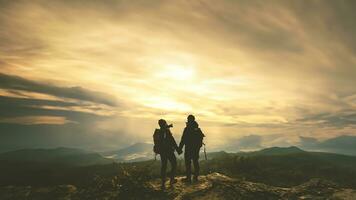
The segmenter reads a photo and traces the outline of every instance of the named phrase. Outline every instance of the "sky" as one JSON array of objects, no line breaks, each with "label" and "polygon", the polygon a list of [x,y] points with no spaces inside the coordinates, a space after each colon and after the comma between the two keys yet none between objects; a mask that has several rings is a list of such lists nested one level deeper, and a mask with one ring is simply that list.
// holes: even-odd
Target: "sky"
[{"label": "sky", "polygon": [[188,114],[194,114],[206,136],[205,141],[209,149],[238,149],[296,145],[304,138],[314,138],[322,140],[343,135],[356,135],[356,19],[356,2],[352,0],[305,0],[295,1],[273,0],[198,0],[194,1],[184,0],[169,1],[159,0],[56,0],[50,1],[0,0],[0,151],[28,148],[68,146],[101,151],[123,147],[138,142],[152,142],[152,135],[158,119],[163,118],[174,125],[172,131],[178,143]]}]

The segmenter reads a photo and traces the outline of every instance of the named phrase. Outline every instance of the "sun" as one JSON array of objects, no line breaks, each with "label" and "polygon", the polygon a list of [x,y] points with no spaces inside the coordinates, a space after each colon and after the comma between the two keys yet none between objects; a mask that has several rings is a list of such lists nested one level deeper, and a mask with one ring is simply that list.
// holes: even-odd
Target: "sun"
[{"label": "sun", "polygon": [[160,77],[176,80],[180,81],[185,80],[189,80],[193,79],[194,75],[194,68],[193,66],[174,64],[167,64],[163,66],[162,71],[158,73]]}]

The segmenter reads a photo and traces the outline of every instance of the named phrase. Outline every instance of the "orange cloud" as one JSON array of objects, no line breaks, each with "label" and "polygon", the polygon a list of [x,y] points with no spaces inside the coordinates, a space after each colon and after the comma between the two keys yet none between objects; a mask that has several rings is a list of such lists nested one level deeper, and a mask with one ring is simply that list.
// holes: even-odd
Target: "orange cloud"
[{"label": "orange cloud", "polygon": [[11,123],[15,124],[34,125],[46,124],[53,125],[61,125],[69,123],[76,123],[76,122],[68,120],[64,117],[50,116],[23,116],[25,117],[20,117],[4,118],[0,119],[0,123]]}]

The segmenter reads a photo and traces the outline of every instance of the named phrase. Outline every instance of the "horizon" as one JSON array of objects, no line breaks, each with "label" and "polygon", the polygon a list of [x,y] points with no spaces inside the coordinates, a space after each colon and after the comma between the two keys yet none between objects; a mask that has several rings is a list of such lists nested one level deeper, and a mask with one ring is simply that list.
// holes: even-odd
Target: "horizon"
[{"label": "horizon", "polygon": [[[172,132],[177,142],[179,142],[188,114],[195,115],[200,127],[206,135],[205,142],[210,150],[229,149],[238,151],[242,149],[259,149],[276,146],[300,146],[308,149],[332,147],[342,151],[354,151],[348,141],[332,141],[341,136],[356,138],[356,42],[355,2],[350,0],[342,1],[245,1],[159,1],[79,1],[16,1],[0,1],[0,152],[28,148],[46,148],[67,147],[99,151],[119,149],[140,142],[152,142],[152,136],[158,120],[162,118],[173,124]],[[330,139],[333,143],[323,144]]]},{"label": "horizon", "polygon": [[[98,151],[94,151],[87,149],[83,149],[79,148],[62,146],[50,148],[28,148],[13,150],[9,151],[1,152],[0,153],[9,153],[17,151],[30,150],[55,150],[59,149],[78,150],[82,150],[88,153],[96,153],[100,154],[109,152],[114,151],[118,151],[125,150],[129,148],[131,148],[139,144],[148,144],[153,146],[155,144],[148,143],[144,143],[138,142],[140,143],[135,143],[128,146],[122,147],[118,149],[114,149],[103,152]],[[223,149],[219,149],[212,151],[206,151],[206,153],[215,153],[219,152],[232,153],[243,153],[258,152],[263,150],[278,149],[287,149],[294,148],[307,152],[315,152],[330,153],[334,153],[332,152],[313,150],[308,150],[298,146],[282,146],[284,147],[278,146],[272,146],[270,147],[262,147],[259,149],[250,149],[242,150],[244,149],[239,149],[235,151],[227,151]],[[112,156],[102,156],[105,158],[116,160],[117,159],[110,157]],[[356,156],[356,155],[351,155],[339,153],[336,153],[336,154],[352,156]],[[177,155],[177,158],[182,159],[183,159],[183,155]],[[127,154],[130,155],[135,154],[141,152],[136,152],[131,154]],[[201,151],[200,149],[200,153],[203,153],[202,149]],[[137,161],[135,162],[139,162],[141,161]]]},{"label": "horizon", "polygon": [[[281,150],[284,149],[296,148],[305,152],[315,152],[336,154],[350,156],[356,156],[356,149],[347,147],[343,148],[339,148],[339,144],[335,143],[331,143],[331,146],[321,146],[316,143],[313,145],[306,145],[302,143],[297,145],[285,146],[261,146],[257,148],[236,148],[228,149],[230,148],[225,149],[221,148],[209,150],[211,149],[206,149],[206,153],[215,153],[219,152],[232,153],[248,153],[257,152],[265,150],[276,149],[276,148]],[[120,151],[130,149],[139,145],[154,145],[153,143],[147,142],[135,142],[137,143],[130,144],[126,146],[119,147],[111,149],[107,149],[103,151],[93,150],[95,149],[81,148],[68,146],[46,147],[48,148],[42,147],[34,147],[24,148],[2,151],[0,153],[9,153],[18,151],[35,150],[49,150],[66,149],[79,150],[84,151],[90,153],[97,153],[103,156],[108,159],[117,160],[113,155],[109,155],[108,152],[112,152],[115,156],[116,155],[115,151]],[[356,137],[343,135],[338,137],[332,138],[325,141],[331,141],[337,139],[348,137],[344,142],[350,139],[356,141]],[[141,150],[134,149],[134,153],[129,153],[126,155],[131,155],[143,153],[148,153],[152,151],[145,149]],[[150,160],[150,155],[146,155],[141,158]],[[178,155],[178,158],[183,159],[182,155]],[[204,152],[201,148],[200,153]],[[356,143],[353,141],[352,145]],[[324,141],[317,141],[320,142],[326,142]],[[139,161],[132,161],[135,162],[141,162]],[[126,160],[130,161],[131,159]]]}]

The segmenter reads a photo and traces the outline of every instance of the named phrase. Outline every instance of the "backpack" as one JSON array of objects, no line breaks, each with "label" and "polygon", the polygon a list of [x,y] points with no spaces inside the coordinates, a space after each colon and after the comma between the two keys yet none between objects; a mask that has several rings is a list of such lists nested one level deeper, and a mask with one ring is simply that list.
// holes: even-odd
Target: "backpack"
[{"label": "backpack", "polygon": [[199,148],[203,146],[203,139],[205,136],[201,130],[200,128],[193,128],[189,130],[189,133],[186,139],[186,143],[187,145],[195,148]]},{"label": "backpack", "polygon": [[153,136],[154,145],[153,148],[154,153],[159,154],[160,154],[161,150],[161,146],[162,142],[161,139],[162,139],[160,135],[160,129],[155,129]]},{"label": "backpack", "polygon": [[198,147],[200,147],[198,148],[202,147],[203,143],[203,139],[205,136],[201,130],[200,128],[194,128],[193,141],[194,139],[193,144],[194,144]]}]

